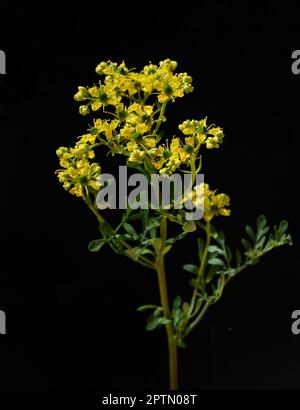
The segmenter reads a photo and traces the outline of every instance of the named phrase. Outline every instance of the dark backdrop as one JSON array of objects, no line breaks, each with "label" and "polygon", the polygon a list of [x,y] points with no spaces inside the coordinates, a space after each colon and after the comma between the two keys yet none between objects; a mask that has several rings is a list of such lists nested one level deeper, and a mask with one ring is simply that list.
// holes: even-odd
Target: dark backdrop
[{"label": "dark backdrop", "polygon": [[[168,114],[171,130],[180,120],[207,115],[210,121],[224,127],[226,138],[220,150],[206,152],[206,177],[210,183],[231,195],[233,217],[219,221],[234,244],[242,234],[245,223],[253,223],[260,213],[266,214],[272,224],[284,218],[289,220],[295,246],[281,248],[266,256],[260,264],[244,272],[229,285],[221,301],[212,307],[202,324],[190,337],[187,350],[180,353],[181,387],[187,389],[298,389],[300,377],[300,337],[291,334],[291,312],[300,308],[299,234],[298,201],[299,147],[298,132],[300,76],[291,73],[291,52],[300,47],[296,2],[265,1],[255,8],[251,2],[209,1],[164,5],[149,2],[137,5],[98,2],[67,5],[51,2],[32,4],[1,1],[0,47],[7,54],[7,74],[0,76],[1,190],[1,248],[0,307],[7,314],[7,335],[0,335],[0,389],[122,390],[167,388],[166,340],[162,330],[149,333],[144,330],[145,315],[134,311],[138,305],[159,301],[155,275],[104,249],[100,254],[89,254],[87,243],[97,237],[97,227],[93,218],[81,201],[68,195],[57,182],[54,172],[58,166],[55,151],[58,146],[72,144],[75,138],[86,130],[88,119],[78,115],[78,104],[72,99],[78,85],[91,84],[98,79],[93,69],[101,60],[126,61],[129,66],[141,67],[150,61],[154,63],[169,57],[178,61],[180,70],[188,72],[194,79],[195,92],[169,107]],[[185,277],[180,265],[189,262],[189,240],[168,259],[170,266],[168,274],[171,296],[175,296]]]}]

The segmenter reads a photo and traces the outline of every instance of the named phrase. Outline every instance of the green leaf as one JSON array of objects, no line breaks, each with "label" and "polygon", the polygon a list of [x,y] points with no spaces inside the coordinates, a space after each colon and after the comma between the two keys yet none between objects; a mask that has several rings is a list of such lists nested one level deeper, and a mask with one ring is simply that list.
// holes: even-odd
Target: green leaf
[{"label": "green leaf", "polygon": [[226,246],[226,259],[228,263],[229,264],[232,259],[232,254],[231,250],[229,246]]},{"label": "green leaf", "polygon": [[258,249],[262,249],[266,241],[266,236],[262,236],[257,242],[256,244],[256,248]]},{"label": "green leaf", "polygon": [[135,239],[139,238],[138,237],[138,235],[136,231],[132,225],[128,223],[124,223],[123,226],[124,228],[127,232],[129,234]]},{"label": "green leaf", "polygon": [[149,209],[146,209],[142,211],[142,217],[143,231],[145,231],[146,232],[149,220]]},{"label": "green leaf", "polygon": [[135,239],[129,234],[127,233],[125,234],[117,234],[116,237],[120,239],[124,239],[129,241],[130,239],[131,241]]},{"label": "green leaf", "polygon": [[147,324],[146,329],[146,330],[150,331],[155,329],[156,328],[169,323],[171,322],[170,320],[163,317],[158,317],[153,319]]},{"label": "green leaf", "polygon": [[221,266],[225,266],[225,264],[223,260],[219,258],[212,258],[208,260],[208,264],[211,265]]},{"label": "green leaf", "polygon": [[210,245],[208,248],[208,252],[212,253],[216,252],[216,253],[224,255],[225,252],[222,249],[215,245]]},{"label": "green leaf", "polygon": [[265,227],[267,223],[267,220],[265,216],[264,215],[260,215],[257,219],[257,229],[258,231]]},{"label": "green leaf", "polygon": [[216,240],[222,247],[223,249],[225,246],[225,235],[223,231],[219,231],[221,232],[217,233],[217,237],[215,238]]},{"label": "green leaf", "polygon": [[236,259],[236,263],[237,267],[240,267],[241,265],[242,259],[241,254],[239,250],[240,249],[236,249],[235,253]]},{"label": "green leaf", "polygon": [[163,253],[165,255],[172,249],[172,245],[168,245],[164,248]]},{"label": "green leaf", "polygon": [[155,239],[157,236],[157,228],[153,227],[153,228],[149,230],[150,237],[153,239]]},{"label": "green leaf", "polygon": [[209,268],[208,272],[205,278],[206,283],[212,282],[211,281],[216,273],[218,269],[217,266],[215,266],[211,265]]},{"label": "green leaf", "polygon": [[155,309],[159,307],[160,306],[154,305],[148,304],[150,305],[143,305],[137,308],[137,311],[140,312],[150,309]]},{"label": "green leaf", "polygon": [[147,323],[146,328],[147,331],[151,331],[155,329],[156,328],[161,325],[160,320],[160,318],[155,318],[157,319],[153,319]]},{"label": "green leaf", "polygon": [[183,232],[176,237],[171,237],[166,240],[166,244],[172,244],[179,240],[183,239],[187,234],[186,232]]},{"label": "green leaf", "polygon": [[185,264],[184,266],[183,264],[183,268],[186,272],[187,271],[191,273],[198,274],[198,272],[199,268],[196,265],[192,264]]},{"label": "green leaf", "polygon": [[177,295],[174,300],[173,302],[173,306],[172,310],[173,312],[177,310],[181,305],[181,300],[182,300],[180,295]]},{"label": "green leaf", "polygon": [[162,239],[160,238],[153,238],[152,241],[152,245],[156,253],[158,254],[161,248],[162,243]]},{"label": "green leaf", "polygon": [[197,279],[194,278],[189,281],[189,285],[193,288],[197,288],[198,287],[198,283]]},{"label": "green leaf", "polygon": [[179,326],[182,320],[182,316],[183,314],[181,309],[180,308],[176,309],[178,310],[172,311],[173,324],[175,328]]},{"label": "green leaf", "polygon": [[140,250],[140,248],[138,247],[133,247],[135,248],[130,248],[125,250],[124,253],[129,257],[134,260],[138,259],[139,254]]},{"label": "green leaf", "polygon": [[140,249],[142,250],[138,253],[141,255],[144,255],[149,254],[153,255],[153,251],[149,250],[151,249],[143,248],[145,249]]},{"label": "green leaf", "polygon": [[187,302],[183,302],[182,307],[183,312],[186,318],[187,316],[188,318],[189,310],[189,303]]},{"label": "green leaf", "polygon": [[105,242],[103,239],[98,239],[90,242],[88,246],[88,250],[91,252],[97,252],[101,249]]},{"label": "green leaf", "polygon": [[109,223],[105,222],[104,223],[100,223],[99,225],[99,229],[102,235],[104,236],[108,236],[112,234],[113,232],[113,230]]},{"label": "green leaf", "polygon": [[282,220],[280,223],[278,228],[277,231],[278,232],[282,235],[285,233],[288,228],[288,222],[286,220]]},{"label": "green leaf", "polygon": [[256,240],[258,241],[269,231],[269,227],[267,226],[263,228],[262,228],[257,232],[257,236]]},{"label": "green leaf", "polygon": [[245,228],[247,235],[248,233],[249,238],[253,241],[254,244],[256,241],[256,235],[252,227],[248,225],[247,224]]},{"label": "green leaf", "polygon": [[152,217],[150,218],[149,218],[146,230],[148,231],[152,230],[152,229],[160,226],[160,220],[159,222],[158,218]]},{"label": "green leaf", "polygon": [[182,228],[184,232],[193,232],[197,230],[197,228],[195,222],[191,220],[192,221],[186,221],[183,226]]},{"label": "green leaf", "polygon": [[135,213],[134,214],[127,217],[126,220],[129,221],[134,221],[138,220],[143,219],[145,215],[145,211],[148,211],[146,210],[142,210],[142,211]]},{"label": "green leaf", "polygon": [[244,238],[242,238],[241,241],[242,244],[246,251],[247,250],[248,250],[252,248],[250,243],[249,242],[249,241]]},{"label": "green leaf", "polygon": [[178,335],[174,335],[174,339],[176,343],[177,346],[181,348],[186,348],[186,344],[183,341]]},{"label": "green leaf", "polygon": [[153,318],[161,317],[163,312],[163,309],[160,305],[159,307],[157,307],[153,313]]}]

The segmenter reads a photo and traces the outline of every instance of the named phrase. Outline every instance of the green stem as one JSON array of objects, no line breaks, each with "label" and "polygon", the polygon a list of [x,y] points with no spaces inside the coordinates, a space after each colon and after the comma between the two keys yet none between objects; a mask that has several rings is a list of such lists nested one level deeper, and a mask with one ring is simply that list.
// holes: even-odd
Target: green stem
[{"label": "green stem", "polygon": [[96,217],[99,223],[100,224],[104,224],[106,222],[105,220],[97,210],[92,204],[90,199],[88,195],[87,197],[84,197],[84,201],[89,208]]},{"label": "green stem", "polygon": [[157,254],[156,267],[158,278],[160,297],[163,310],[164,317],[171,321],[166,324],[166,330],[168,342],[169,364],[169,382],[170,390],[178,390],[178,367],[177,346],[174,337],[174,333],[173,326],[171,320],[171,315],[168,297],[166,278],[165,268],[164,263],[164,252],[165,242],[167,238],[167,220],[165,216],[164,216],[161,221],[160,229],[162,242],[161,248]]},{"label": "green stem", "polygon": [[206,266],[207,257],[208,253],[208,249],[210,244],[211,238],[211,226],[209,220],[206,225],[206,230],[205,228],[206,234],[206,242],[205,247],[201,261],[201,264],[198,273],[198,275],[195,288],[194,289],[190,306],[190,311],[191,317],[198,313],[199,308],[200,309],[201,305],[200,303],[194,313],[193,311],[197,295],[198,289],[203,276],[204,270]]},{"label": "green stem", "polygon": [[191,190],[193,186],[195,181],[196,175],[195,159],[193,158],[190,163],[191,175],[192,175],[191,182],[191,186],[192,184],[191,188]]},{"label": "green stem", "polygon": [[158,120],[157,119],[157,123],[156,126],[154,130],[154,134],[157,134],[158,131],[162,122],[166,108],[167,104],[167,101],[166,101],[162,104]]},{"label": "green stem", "polygon": [[203,317],[208,309],[210,305],[210,303],[208,302],[206,302],[199,314],[196,318],[188,327],[184,333],[184,337],[185,337],[196,327]]},{"label": "green stem", "polygon": [[146,105],[145,104],[150,94],[146,92],[144,92],[144,97],[142,101],[142,105]]}]

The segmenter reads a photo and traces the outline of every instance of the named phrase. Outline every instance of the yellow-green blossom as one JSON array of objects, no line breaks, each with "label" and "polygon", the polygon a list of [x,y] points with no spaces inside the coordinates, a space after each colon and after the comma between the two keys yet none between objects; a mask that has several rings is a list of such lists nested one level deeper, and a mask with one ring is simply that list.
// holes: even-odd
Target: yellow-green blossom
[{"label": "yellow-green blossom", "polygon": [[59,180],[63,185],[64,188],[72,194],[81,197],[85,196],[87,192],[97,192],[100,188],[100,182],[98,181],[101,171],[99,164],[95,163],[90,163],[88,159],[82,159],[77,161],[73,161],[72,165],[66,166],[65,169],[60,169],[56,171]]},{"label": "yellow-green blossom", "polygon": [[204,219],[207,221],[211,221],[213,217],[218,215],[225,216],[230,216],[230,209],[226,208],[230,205],[230,197],[224,193],[216,194],[216,190],[210,190],[209,185],[204,183]]},{"label": "yellow-green blossom", "polygon": [[218,148],[220,143],[222,142],[224,136],[222,128],[213,125],[207,126],[207,118],[198,121],[196,120],[187,120],[180,124],[178,128],[181,130],[184,135],[189,135],[193,137],[195,145],[205,143],[207,149]]}]

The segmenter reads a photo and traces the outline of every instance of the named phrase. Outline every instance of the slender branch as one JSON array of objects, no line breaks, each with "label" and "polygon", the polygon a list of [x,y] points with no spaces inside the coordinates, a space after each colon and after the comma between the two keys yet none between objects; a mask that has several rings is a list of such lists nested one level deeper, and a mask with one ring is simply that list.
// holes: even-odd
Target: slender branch
[{"label": "slender branch", "polygon": [[89,208],[96,217],[99,223],[100,224],[104,224],[106,221],[102,216],[92,204],[89,196],[88,195],[83,197],[84,201]]},{"label": "slender branch", "polygon": [[158,131],[162,122],[166,108],[167,104],[167,101],[165,101],[164,103],[163,101],[160,111],[159,118],[158,118],[156,126],[154,130],[154,134],[157,134]]},{"label": "slender branch", "polygon": [[[105,223],[109,224],[108,223],[92,204],[90,199],[89,196],[84,196],[84,201],[86,204],[96,217],[100,225]],[[129,255],[128,254],[124,254],[124,255],[138,263],[145,267],[152,269],[155,269],[155,266],[153,262],[148,258],[142,255],[139,256],[138,259],[133,258]],[[133,247],[124,240],[122,240],[118,238],[116,238],[120,243],[128,249],[133,249]]]},{"label": "slender branch", "polygon": [[165,244],[167,237],[167,221],[166,216],[163,216],[160,227],[160,234],[162,241],[161,247],[157,254],[156,267],[158,278],[160,297],[163,310],[164,317],[171,321],[166,324],[166,330],[168,342],[169,360],[169,372],[170,390],[178,390],[178,369],[177,346],[174,337],[174,333],[173,326],[171,320],[171,315],[168,297],[166,278],[165,268],[164,263],[164,250]]},{"label": "slender branch", "polygon": [[189,317],[193,317],[197,313],[201,306],[201,304],[198,305],[197,309],[193,312],[194,307],[195,305],[197,294],[201,279],[202,279],[207,260],[208,250],[210,244],[211,236],[211,227],[210,222],[207,222],[205,232],[206,230],[206,242],[205,247],[201,261],[201,262],[196,281],[196,285],[195,285],[190,305],[190,310],[189,312],[191,316]]},{"label": "slender branch", "polygon": [[208,309],[210,305],[209,301],[208,303],[207,301],[196,318],[193,322],[189,325],[184,333],[183,339],[184,338],[199,324],[199,323],[205,314]]}]

